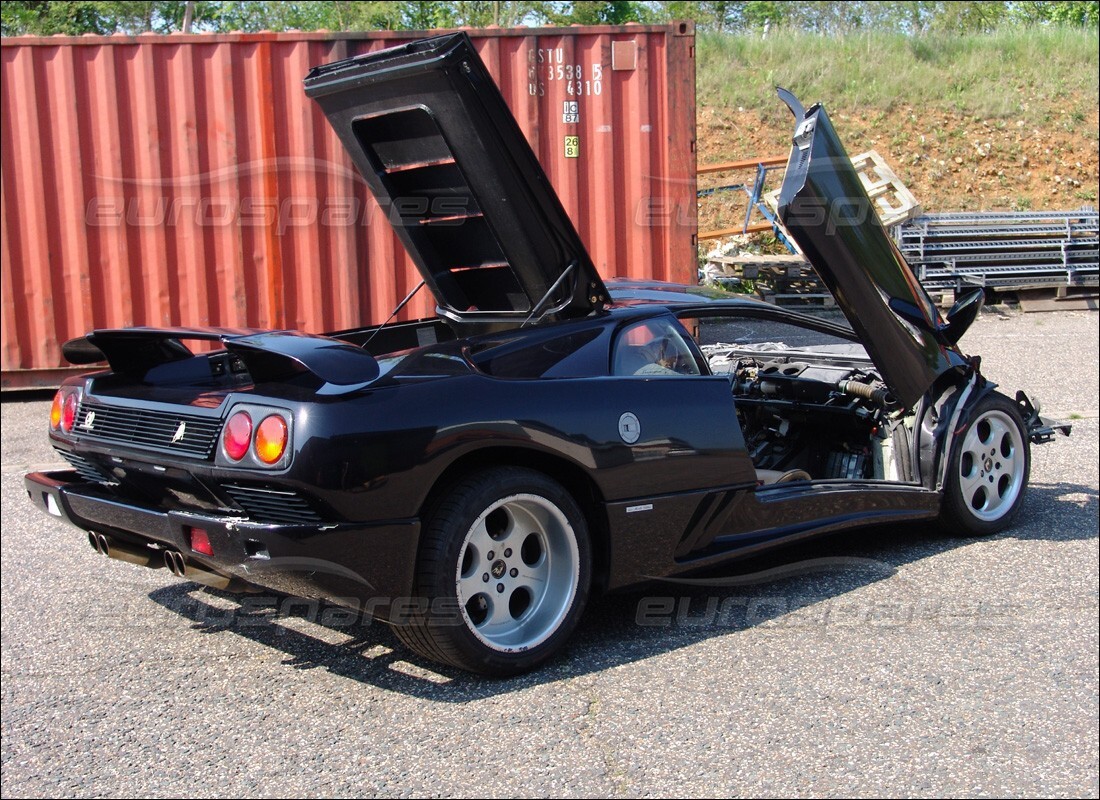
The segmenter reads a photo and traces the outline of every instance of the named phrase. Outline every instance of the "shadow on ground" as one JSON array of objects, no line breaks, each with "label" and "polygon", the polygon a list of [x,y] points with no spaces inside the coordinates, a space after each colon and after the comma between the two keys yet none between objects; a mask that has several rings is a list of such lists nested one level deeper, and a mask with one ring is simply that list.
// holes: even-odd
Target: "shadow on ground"
[{"label": "shadow on ground", "polygon": [[[187,582],[151,592],[151,600],[192,621],[195,628],[208,634],[242,636],[285,654],[287,669],[324,669],[347,679],[438,702],[461,703],[599,671],[669,652],[701,641],[764,625],[907,624],[914,613],[929,614],[907,600],[920,597],[924,587],[907,586],[896,574],[900,566],[966,546],[1008,538],[1062,542],[1097,538],[1098,494],[1095,489],[1072,484],[1033,485],[1014,528],[989,540],[953,537],[925,525],[866,528],[784,548],[690,582],[658,581],[643,588],[593,599],[564,653],[534,673],[506,680],[487,679],[422,659],[403,648],[387,625],[358,619],[351,612],[310,601],[271,595],[228,595]],[[844,601],[846,594],[890,578],[900,582],[896,594],[908,602],[880,604]],[[948,609],[952,619],[986,613],[979,607]]]}]

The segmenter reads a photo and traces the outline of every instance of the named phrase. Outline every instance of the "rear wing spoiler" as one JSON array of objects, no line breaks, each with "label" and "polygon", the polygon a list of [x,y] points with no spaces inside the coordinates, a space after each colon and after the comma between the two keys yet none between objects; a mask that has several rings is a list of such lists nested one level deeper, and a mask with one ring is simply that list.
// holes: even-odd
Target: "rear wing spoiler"
[{"label": "rear wing spoiler", "polygon": [[217,328],[129,328],[97,330],[62,345],[62,353],[71,364],[84,365],[106,361],[112,370],[119,374],[140,378],[157,366],[194,357],[195,353],[184,344],[184,340],[215,341],[241,359],[255,383],[281,379],[298,372],[311,373],[326,384],[321,390],[326,393],[341,393],[366,386],[378,378],[380,371],[378,363],[366,350],[338,339],[289,331],[270,332],[254,329]]}]

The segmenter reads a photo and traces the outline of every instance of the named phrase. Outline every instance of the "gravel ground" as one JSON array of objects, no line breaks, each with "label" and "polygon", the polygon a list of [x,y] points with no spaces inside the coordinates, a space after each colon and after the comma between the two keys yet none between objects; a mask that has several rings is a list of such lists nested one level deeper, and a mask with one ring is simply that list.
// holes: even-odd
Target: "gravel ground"
[{"label": "gravel ground", "polygon": [[987,375],[1043,398],[1045,414],[1075,419],[1074,436],[1034,450],[1031,490],[1016,528],[983,541],[946,538],[921,527],[844,534],[772,557],[802,575],[734,586],[633,592],[596,601],[564,656],[536,674],[504,682],[478,679],[409,657],[383,625],[350,624],[338,611],[271,607],[268,598],[240,599],[209,592],[159,572],[100,560],[80,533],[35,511],[22,493],[22,472],[55,462],[45,440],[46,402],[5,402],[2,407],[2,787],[6,796],[583,795],[1098,796],[1098,314],[1094,313],[1023,314],[986,311],[962,343],[983,356]]}]

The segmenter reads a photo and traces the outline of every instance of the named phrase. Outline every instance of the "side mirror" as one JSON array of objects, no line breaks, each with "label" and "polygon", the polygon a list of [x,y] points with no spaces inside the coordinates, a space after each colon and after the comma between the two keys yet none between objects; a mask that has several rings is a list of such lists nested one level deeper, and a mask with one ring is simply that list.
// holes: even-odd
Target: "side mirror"
[{"label": "side mirror", "polygon": [[963,292],[946,315],[946,325],[942,331],[944,338],[952,344],[957,344],[963,335],[977,317],[981,309],[984,299],[984,289],[980,287],[972,287]]}]

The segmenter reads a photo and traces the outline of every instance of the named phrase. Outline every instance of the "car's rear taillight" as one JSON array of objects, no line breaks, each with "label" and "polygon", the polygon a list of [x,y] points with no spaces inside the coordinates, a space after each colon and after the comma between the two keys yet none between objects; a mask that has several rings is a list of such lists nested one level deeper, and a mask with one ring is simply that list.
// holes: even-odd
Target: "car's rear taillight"
[{"label": "car's rear taillight", "polygon": [[231,416],[225,426],[223,433],[223,447],[227,456],[234,461],[240,461],[248,451],[252,438],[252,421],[248,412],[240,411]]},{"label": "car's rear taillight", "polygon": [[272,465],[279,461],[286,449],[288,438],[288,428],[284,419],[275,413],[266,417],[257,428],[255,440],[255,450],[257,458],[265,464]]},{"label": "car's rear taillight", "polygon": [[293,415],[289,411],[251,403],[240,403],[232,408],[221,434],[221,443],[214,462],[222,466],[238,468],[281,469],[289,465],[293,431]]},{"label": "car's rear taillight", "polygon": [[73,433],[77,423],[78,413],[82,399],[82,389],[76,385],[63,385],[55,394],[52,403],[50,413],[50,430],[66,434]]},{"label": "car's rear taillight", "polygon": [[63,431],[67,433],[71,432],[75,424],[78,404],[78,398],[76,390],[65,393],[62,403],[60,423]]},{"label": "car's rear taillight", "polygon": [[50,415],[50,425],[51,429],[55,430],[59,429],[62,421],[63,394],[63,390],[58,390],[53,399]]}]

